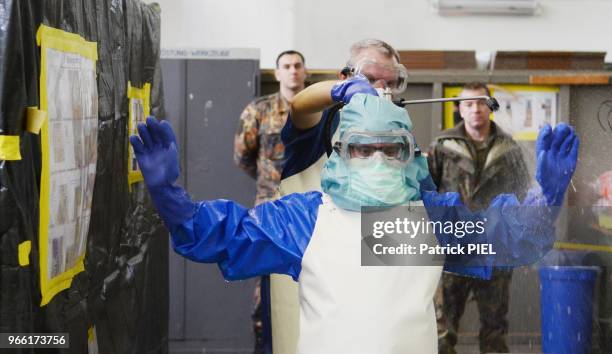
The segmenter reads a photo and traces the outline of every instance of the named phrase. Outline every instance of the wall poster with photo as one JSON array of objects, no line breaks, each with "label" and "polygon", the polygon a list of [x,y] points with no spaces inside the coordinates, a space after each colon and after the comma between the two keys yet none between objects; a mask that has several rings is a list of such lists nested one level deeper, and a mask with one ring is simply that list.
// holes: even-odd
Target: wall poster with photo
[{"label": "wall poster with photo", "polygon": [[500,109],[494,113],[494,120],[502,129],[511,134],[517,140],[526,140],[535,141],[541,127],[547,124],[554,126],[558,120],[558,98],[559,88],[554,86],[526,86],[505,85],[494,88],[492,95],[496,98],[500,105]]},{"label": "wall poster with photo", "polygon": [[46,112],[48,117],[41,128],[42,164],[40,202],[40,220],[39,229],[42,305],[46,304],[59,292],[70,287],[73,277],[84,269],[83,262],[86,250],[97,161],[98,99],[96,74],[97,46],[95,42],[88,42],[78,35],[42,25],[37,32],[37,41],[41,49],[41,75],[40,80],[41,110]]}]

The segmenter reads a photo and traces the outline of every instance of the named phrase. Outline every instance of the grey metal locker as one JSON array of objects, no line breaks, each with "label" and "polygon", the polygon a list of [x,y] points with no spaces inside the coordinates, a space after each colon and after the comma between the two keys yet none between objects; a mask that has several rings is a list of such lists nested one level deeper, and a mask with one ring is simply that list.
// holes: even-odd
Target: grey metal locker
[{"label": "grey metal locker", "polygon": [[[226,199],[235,200],[248,207],[253,205],[255,194],[255,182],[233,163],[233,140],[239,117],[245,106],[259,94],[259,70],[258,51],[250,52],[227,50],[193,50],[176,52],[162,56],[166,116],[175,127],[181,155],[182,183],[195,200]],[[252,352],[253,340],[251,318],[254,280],[226,283],[216,265],[194,263],[179,256],[170,248],[170,317],[169,330],[170,352],[183,353]]]}]

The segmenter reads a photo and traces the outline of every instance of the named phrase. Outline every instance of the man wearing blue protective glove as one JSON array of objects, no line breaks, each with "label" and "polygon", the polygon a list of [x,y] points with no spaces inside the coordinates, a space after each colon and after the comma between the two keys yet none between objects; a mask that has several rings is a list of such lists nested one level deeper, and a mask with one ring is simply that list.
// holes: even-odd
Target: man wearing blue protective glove
[{"label": "man wearing blue protective glove", "polygon": [[[436,211],[433,207],[459,204],[459,195],[427,192],[420,187],[430,178],[424,157],[415,155],[412,124],[406,111],[387,100],[375,96],[357,93],[342,111],[339,126],[339,142],[324,167],[320,182],[323,192],[296,193],[275,201],[264,203],[250,210],[228,200],[194,202],[173,183],[176,178],[176,145],[168,125],[149,118],[146,125],[139,125],[140,138],[130,137],[154,202],[171,233],[174,250],[193,261],[217,263],[226,279],[233,280],[273,273],[287,274],[299,282],[301,302],[298,353],[416,353],[433,354],[438,351],[435,317],[431,300],[441,271],[439,266],[407,267],[360,267],[361,241],[361,208],[366,206],[387,207],[402,205],[425,205],[434,220],[480,217],[465,209]],[[506,232],[499,249],[502,254],[510,242],[519,241],[528,245],[529,252],[551,246],[531,242],[537,239],[551,240],[554,236],[551,219],[546,223],[504,210],[497,215],[509,214],[508,222],[504,217],[495,218],[492,228]],[[516,228],[518,218],[529,224],[546,224],[547,228]],[[439,235],[444,242],[458,244],[464,241],[448,233]],[[477,264],[475,275],[487,276],[477,270],[495,264],[495,260],[487,258],[485,264]],[[168,205],[178,206],[179,214],[168,210]],[[515,197],[500,196],[501,204]],[[487,215],[494,215],[494,211],[486,211]]]},{"label": "man wearing blue protective glove", "polygon": [[359,93],[378,95],[378,91],[402,92],[406,86],[407,71],[400,63],[399,53],[386,42],[375,39],[364,39],[353,44],[350,49],[350,57],[340,75],[341,81],[335,80],[319,82],[308,87],[299,93],[292,102],[289,117],[281,135],[285,149],[285,158],[280,189],[281,195],[319,189],[320,172],[324,163],[331,151],[326,151],[326,145],[337,128],[339,116],[338,111],[341,106],[349,103],[354,94]]}]

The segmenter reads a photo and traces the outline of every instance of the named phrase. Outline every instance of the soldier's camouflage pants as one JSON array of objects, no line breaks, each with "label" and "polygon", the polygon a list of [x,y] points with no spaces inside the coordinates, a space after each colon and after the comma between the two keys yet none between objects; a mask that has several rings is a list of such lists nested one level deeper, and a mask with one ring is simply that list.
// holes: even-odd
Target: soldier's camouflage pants
[{"label": "soldier's camouflage pants", "polygon": [[508,352],[508,347],[506,343],[506,335],[508,331],[508,323],[507,318],[509,298],[509,287],[512,275],[511,271],[494,270],[491,280],[484,280],[476,278],[465,277],[449,273],[443,273],[442,277],[435,296],[436,314],[438,324],[439,354],[456,354],[455,348],[460,319],[464,312],[466,303],[471,292],[478,308],[480,321],[479,341],[480,353],[486,353],[490,352],[501,353]]}]

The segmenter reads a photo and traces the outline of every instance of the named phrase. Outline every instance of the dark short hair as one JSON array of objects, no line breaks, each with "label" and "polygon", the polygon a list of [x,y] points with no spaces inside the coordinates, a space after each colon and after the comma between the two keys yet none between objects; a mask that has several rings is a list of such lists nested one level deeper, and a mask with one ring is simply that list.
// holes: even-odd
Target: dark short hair
[{"label": "dark short hair", "polygon": [[486,95],[487,96],[491,97],[491,94],[489,89],[486,83],[482,82],[471,82],[465,84],[462,89],[465,90],[473,90],[471,91],[480,90],[484,90]]},{"label": "dark short hair", "polygon": [[277,56],[276,61],[276,68],[280,67],[279,66],[279,61],[282,56],[287,55],[299,55],[302,61],[302,64],[306,65],[305,64],[305,59],[303,55],[299,52],[295,50],[287,50],[282,52]]}]

